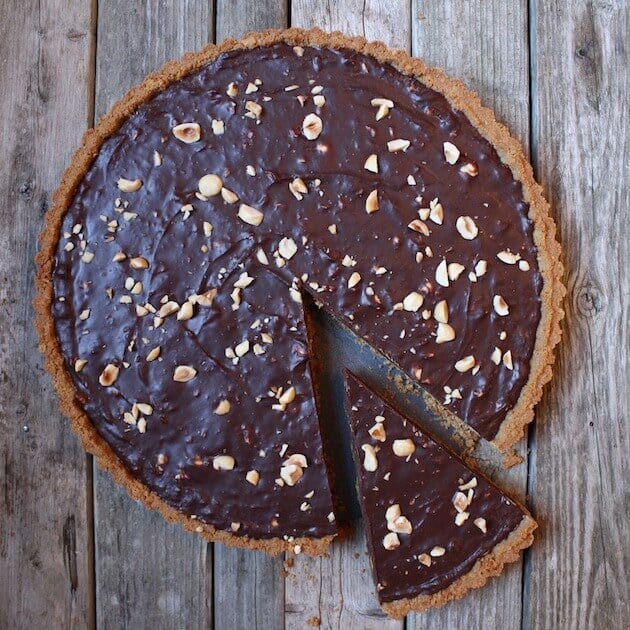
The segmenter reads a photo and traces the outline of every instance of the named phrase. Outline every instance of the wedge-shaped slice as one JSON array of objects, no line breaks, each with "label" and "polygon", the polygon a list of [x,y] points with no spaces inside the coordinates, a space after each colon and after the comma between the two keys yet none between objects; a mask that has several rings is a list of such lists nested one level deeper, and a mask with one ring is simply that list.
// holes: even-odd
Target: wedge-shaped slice
[{"label": "wedge-shaped slice", "polygon": [[505,563],[515,561],[520,551],[531,544],[536,524],[526,508],[509,498],[487,479],[469,468],[395,411],[352,376],[348,375],[347,383],[348,403],[359,496],[379,599],[384,610],[392,617],[401,617],[412,610],[421,611],[461,597],[469,589],[482,586],[490,576],[499,575]]}]

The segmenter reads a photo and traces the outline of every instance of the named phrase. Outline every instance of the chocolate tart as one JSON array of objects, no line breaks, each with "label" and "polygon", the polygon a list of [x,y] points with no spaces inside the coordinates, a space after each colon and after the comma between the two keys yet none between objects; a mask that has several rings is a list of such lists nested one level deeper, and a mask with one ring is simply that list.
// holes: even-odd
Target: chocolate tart
[{"label": "chocolate tart", "polygon": [[348,415],[352,433],[353,453],[356,465],[358,493],[379,600],[384,610],[392,617],[401,617],[411,611],[422,611],[462,597],[468,590],[482,586],[488,578],[501,572],[505,563],[517,560],[521,550],[531,545],[536,524],[525,507],[509,498],[485,477],[471,469],[398,413],[350,374],[346,382]]},{"label": "chocolate tart", "polygon": [[52,200],[37,258],[37,323],[41,348],[66,412],[84,445],[131,495],[211,540],[269,551],[322,552],[337,531],[309,366],[310,349],[303,320],[302,296],[306,291],[369,344],[396,363],[451,412],[503,450],[520,438],[551,372],[552,350],[558,340],[563,290],[555,228],[522,150],[477,98],[445,74],[384,45],[337,34],[291,29],[247,35],[172,61],[132,90],[86,135]]}]

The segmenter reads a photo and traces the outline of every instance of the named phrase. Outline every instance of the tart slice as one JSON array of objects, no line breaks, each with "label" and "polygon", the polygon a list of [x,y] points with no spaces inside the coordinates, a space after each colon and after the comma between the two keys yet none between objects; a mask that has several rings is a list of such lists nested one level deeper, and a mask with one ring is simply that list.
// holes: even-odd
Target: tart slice
[{"label": "tart slice", "polygon": [[489,577],[500,574],[505,563],[516,561],[519,551],[531,545],[536,524],[526,508],[508,497],[485,477],[472,470],[395,411],[350,374],[347,379],[348,413],[357,472],[357,485],[379,600],[384,610],[392,617],[399,618],[411,611],[422,611],[462,597],[468,590],[482,586]]}]

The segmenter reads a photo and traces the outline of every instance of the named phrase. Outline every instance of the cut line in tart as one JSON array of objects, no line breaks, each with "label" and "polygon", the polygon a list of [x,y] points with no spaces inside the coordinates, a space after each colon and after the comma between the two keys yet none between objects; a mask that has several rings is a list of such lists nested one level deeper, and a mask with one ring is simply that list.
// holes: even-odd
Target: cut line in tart
[{"label": "cut line in tart", "polygon": [[422,611],[462,597],[468,590],[482,586],[488,578],[500,574],[505,563],[516,561],[521,550],[531,545],[536,524],[526,508],[509,498],[484,476],[470,468],[387,404],[352,375],[348,374],[346,382],[348,419],[350,424],[357,475],[357,486],[377,592],[382,607],[392,617],[399,618],[412,611]]},{"label": "cut line in tart", "polygon": [[42,350],[65,411],[86,447],[132,496],[209,539],[275,553],[285,550],[322,553],[337,531],[308,361],[311,355],[300,302],[306,292],[377,351],[389,358],[452,412],[500,449],[511,447],[521,436],[551,372],[553,346],[558,342],[563,290],[558,246],[548,207],[517,142],[462,84],[402,53],[360,38],[291,29],[254,34],[213,46],[170,63],[132,90],[88,133],[64,175],[47,216],[37,263],[37,325]]}]

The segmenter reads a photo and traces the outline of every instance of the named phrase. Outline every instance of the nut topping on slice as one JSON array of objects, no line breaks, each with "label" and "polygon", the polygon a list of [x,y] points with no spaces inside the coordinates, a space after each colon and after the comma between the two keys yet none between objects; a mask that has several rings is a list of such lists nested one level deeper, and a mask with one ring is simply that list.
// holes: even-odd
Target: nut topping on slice
[{"label": "nut topping on slice", "polygon": [[371,105],[378,108],[376,116],[376,120],[378,121],[389,115],[390,109],[394,108],[394,104],[391,100],[384,98],[373,98],[371,101]]},{"label": "nut topping on slice", "polygon": [[198,186],[199,190],[202,195],[206,197],[216,196],[220,193],[223,186],[223,183],[220,177],[215,174],[206,174],[199,179]]},{"label": "nut topping on slice", "polygon": [[464,491],[476,488],[478,484],[477,478],[476,477],[472,477],[469,481],[463,484],[459,485],[459,490]]},{"label": "nut topping on slice", "polygon": [[410,292],[403,300],[403,310],[411,312],[417,312],[421,307],[424,301],[424,296],[417,292]]},{"label": "nut topping on slice", "polygon": [[247,472],[246,477],[246,481],[251,484],[255,486],[258,485],[259,479],[260,479],[260,475],[258,471],[254,470],[251,470]]},{"label": "nut topping on slice", "polygon": [[[282,395],[278,398],[278,402],[282,405],[287,405],[294,401],[296,396],[296,392],[295,387],[292,386],[282,393]],[[306,466],[306,463],[303,465]]]},{"label": "nut topping on slice", "polygon": [[395,455],[399,457],[407,457],[411,456],[414,452],[416,448],[414,443],[412,439],[407,438],[407,439],[395,439],[392,445],[392,449]]},{"label": "nut topping on slice", "polygon": [[292,238],[283,237],[279,243],[278,250],[280,254],[284,259],[289,260],[294,256],[297,251],[297,246]]},{"label": "nut topping on slice", "polygon": [[213,466],[214,470],[233,470],[235,465],[235,461],[233,457],[229,455],[221,455],[213,457]]},{"label": "nut topping on slice", "polygon": [[289,181],[288,187],[290,191],[294,196],[298,200],[302,200],[304,194],[308,194],[308,188],[304,181],[300,178],[296,178],[290,182]]},{"label": "nut topping on slice", "polygon": [[230,412],[231,407],[231,403],[226,399],[222,399],[218,404],[214,410],[215,415],[225,415]]},{"label": "nut topping on slice", "polygon": [[213,119],[211,123],[212,130],[214,135],[223,135],[225,131],[225,125],[224,121],[215,119]]},{"label": "nut topping on slice", "polygon": [[303,467],[295,463],[289,463],[287,460],[282,466],[280,472],[280,476],[286,485],[290,486],[294,486],[297,482],[303,475]]},{"label": "nut topping on slice", "polygon": [[378,190],[373,190],[368,196],[366,200],[365,209],[368,214],[371,214],[379,210]]},{"label": "nut topping on slice", "polygon": [[455,520],[455,524],[459,527],[463,525],[468,519],[470,515],[469,512],[458,512],[456,515]]},{"label": "nut topping on slice", "polygon": [[315,114],[310,113],[304,119],[302,126],[302,132],[305,137],[309,140],[313,140],[317,139],[320,135],[322,131],[322,121],[320,117]]},{"label": "nut topping on slice", "polygon": [[161,348],[160,346],[156,346],[149,352],[146,358],[146,362],[151,362],[155,360],[160,356]]},{"label": "nut topping on slice", "polygon": [[380,442],[384,442],[386,439],[386,432],[384,426],[382,422],[377,422],[368,431],[370,436],[374,439]]},{"label": "nut topping on slice", "polygon": [[476,164],[472,163],[467,163],[460,168],[460,172],[464,173],[469,176],[472,177],[476,177],[478,174],[478,168]]},{"label": "nut topping on slice", "polygon": [[127,193],[136,192],[143,186],[143,182],[139,179],[132,180],[120,177],[117,182],[117,185],[120,190]]},{"label": "nut topping on slice", "polygon": [[513,365],[512,354],[510,350],[508,350],[508,351],[504,353],[502,361],[503,361],[504,366],[510,370],[513,370]]},{"label": "nut topping on slice", "polygon": [[233,204],[237,203],[240,200],[237,194],[225,187],[222,187],[221,191],[221,195],[223,199],[226,203]]},{"label": "nut topping on slice", "polygon": [[397,534],[394,532],[388,532],[383,539],[383,547],[387,550],[391,550],[395,549],[400,546],[400,541]]},{"label": "nut topping on slice", "polygon": [[437,329],[436,342],[439,344],[449,342],[455,339],[455,332],[453,328],[447,323],[438,323]]},{"label": "nut topping on slice", "polygon": [[478,234],[478,229],[474,221],[471,217],[467,216],[460,216],[457,220],[456,224],[456,228],[459,233],[464,239],[469,240],[473,240]]},{"label": "nut topping on slice", "polygon": [[431,557],[427,554],[423,553],[418,556],[418,558],[419,562],[425,566],[430,567],[432,563]]},{"label": "nut topping on slice", "polygon": [[416,232],[422,233],[423,235],[428,236],[430,235],[430,231],[426,223],[419,219],[414,219],[408,224],[408,228]]},{"label": "nut topping on slice", "polygon": [[498,259],[506,264],[512,265],[517,263],[521,258],[520,254],[516,253],[516,254],[509,251],[501,251],[496,254]]},{"label": "nut topping on slice", "polygon": [[438,546],[434,546],[429,553],[431,557],[439,557],[445,555],[446,551],[444,547]]},{"label": "nut topping on slice", "polygon": [[376,154],[371,154],[366,160],[364,164],[364,169],[374,173],[378,173],[379,171],[378,163],[378,159]]},{"label": "nut topping on slice", "polygon": [[486,519],[482,517],[479,517],[473,520],[474,525],[480,529],[484,534],[487,533],[487,526]]},{"label": "nut topping on slice", "polygon": [[503,297],[499,295],[495,295],[493,298],[493,307],[496,313],[501,316],[507,316],[509,313],[509,308]]},{"label": "nut topping on slice", "polygon": [[439,225],[442,225],[444,216],[443,207],[436,197],[430,202],[429,215],[430,220]]},{"label": "nut topping on slice", "polygon": [[353,272],[350,277],[348,281],[348,288],[354,288],[361,280],[361,275],[357,272]]},{"label": "nut topping on slice", "polygon": [[449,313],[448,308],[448,304],[446,300],[442,300],[438,302],[434,308],[433,314],[436,321],[440,323],[444,324],[448,323]]},{"label": "nut topping on slice", "polygon": [[201,136],[201,131],[199,123],[183,123],[175,126],[172,130],[173,135],[179,140],[187,144],[190,144],[199,141]]},{"label": "nut topping on slice", "polygon": [[468,355],[455,363],[455,368],[458,372],[463,373],[467,371],[472,369],[475,365],[475,359],[473,355]]},{"label": "nut topping on slice", "polygon": [[254,101],[247,101],[245,104],[245,108],[247,111],[245,115],[246,117],[254,119],[258,119],[262,113],[263,109],[262,106]]},{"label": "nut topping on slice", "polygon": [[207,307],[212,306],[214,300],[217,294],[217,289],[213,288],[197,296],[196,303],[201,306]]},{"label": "nut topping on slice", "polygon": [[74,364],[74,368],[76,373],[79,373],[87,363],[87,360],[83,359],[77,359]]},{"label": "nut topping on slice", "polygon": [[177,302],[173,301],[168,301],[163,304],[158,312],[158,316],[163,319],[169,316],[178,311],[179,311],[180,307]]},{"label": "nut topping on slice", "polygon": [[130,266],[134,269],[139,270],[143,270],[149,268],[149,263],[146,258],[140,257],[135,257],[130,259]]},{"label": "nut topping on slice", "polygon": [[447,263],[445,258],[440,263],[436,269],[435,277],[438,284],[444,287],[448,287],[449,285],[448,268]]},{"label": "nut topping on slice", "polygon": [[107,387],[112,385],[117,380],[119,373],[119,367],[113,364],[109,364],[105,366],[105,367],[99,377],[99,382],[101,386]]},{"label": "nut topping on slice", "polygon": [[396,152],[401,151],[405,152],[410,146],[410,141],[405,139],[395,139],[387,142],[388,152]]},{"label": "nut topping on slice", "polygon": [[452,165],[456,163],[460,156],[460,151],[455,145],[450,142],[444,142],[443,147],[444,155],[447,162]]},{"label": "nut topping on slice", "polygon": [[360,446],[364,453],[364,457],[363,466],[366,471],[371,472],[376,471],[378,467],[378,463],[376,455],[376,451],[372,445],[368,444],[364,444]]},{"label": "nut topping on slice", "polygon": [[465,269],[465,267],[458,263],[449,263],[447,269],[449,280],[454,281],[458,279],[458,278]]},{"label": "nut topping on slice", "polygon": [[193,316],[193,305],[190,301],[186,301],[181,307],[177,314],[177,320],[182,321],[190,320]]},{"label": "nut topping on slice", "polygon": [[258,226],[262,223],[264,216],[262,212],[250,206],[242,203],[239,207],[238,216],[244,222],[254,226]]},{"label": "nut topping on slice", "polygon": [[404,516],[400,516],[394,520],[388,522],[388,529],[396,533],[411,534],[412,530],[412,526],[409,520]]},{"label": "nut topping on slice", "polygon": [[190,366],[184,365],[177,365],[174,371],[173,378],[174,381],[185,383],[193,379],[197,373],[195,369]]},{"label": "nut topping on slice", "polygon": [[387,508],[385,517],[387,522],[393,521],[402,515],[401,509],[399,504],[393,504]]},{"label": "nut topping on slice", "polygon": [[501,362],[502,356],[502,352],[496,345],[491,355],[491,360],[495,365],[499,365]]}]

